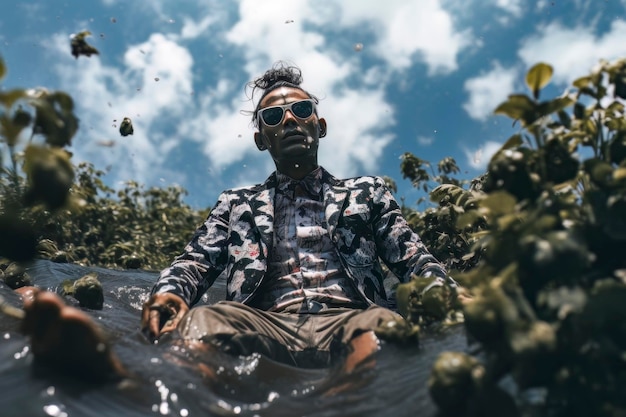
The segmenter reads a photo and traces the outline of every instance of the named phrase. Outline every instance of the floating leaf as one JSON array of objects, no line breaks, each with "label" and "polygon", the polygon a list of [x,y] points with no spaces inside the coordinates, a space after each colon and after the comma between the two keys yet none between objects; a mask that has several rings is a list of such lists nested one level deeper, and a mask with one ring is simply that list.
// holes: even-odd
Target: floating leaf
[{"label": "floating leaf", "polygon": [[124,117],[124,118],[121,124],[120,123],[119,131],[122,137],[123,136],[133,135],[134,131],[131,119],[127,117]]},{"label": "floating leaf", "polygon": [[81,55],[89,57],[93,54],[99,54],[99,51],[94,47],[88,44],[85,40],[86,37],[91,35],[91,32],[87,31],[83,31],[73,36],[71,40],[71,52],[74,57],[77,58]]},{"label": "floating leaf", "polygon": [[553,67],[545,63],[538,63],[531,68],[526,75],[526,83],[532,92],[534,97],[537,98],[539,97],[539,91],[548,84],[552,76],[553,72]]}]

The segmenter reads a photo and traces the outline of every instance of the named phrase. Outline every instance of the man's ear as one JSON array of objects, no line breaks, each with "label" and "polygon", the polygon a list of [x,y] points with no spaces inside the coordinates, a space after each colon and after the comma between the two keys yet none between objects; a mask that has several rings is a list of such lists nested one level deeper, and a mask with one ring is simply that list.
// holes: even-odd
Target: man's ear
[{"label": "man's ear", "polygon": [[267,149],[267,147],[263,141],[263,136],[260,131],[258,131],[254,133],[254,138],[257,148],[261,151],[263,151]]},{"label": "man's ear", "polygon": [[327,124],[324,118],[320,118],[319,120],[318,118],[319,128],[319,137],[321,138],[326,136],[327,132]]}]

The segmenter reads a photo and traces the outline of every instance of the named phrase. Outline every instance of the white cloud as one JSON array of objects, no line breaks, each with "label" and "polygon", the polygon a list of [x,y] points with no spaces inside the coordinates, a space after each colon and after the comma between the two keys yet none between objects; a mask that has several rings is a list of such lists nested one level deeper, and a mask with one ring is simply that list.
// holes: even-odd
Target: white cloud
[{"label": "white cloud", "polygon": [[[421,61],[427,65],[431,74],[454,71],[457,67],[456,56],[469,40],[467,33],[456,33],[450,14],[445,11],[438,0],[394,0],[366,5],[357,0],[313,2],[296,2],[285,0],[269,0],[262,3],[252,0],[241,0],[239,12],[240,19],[225,36],[245,57],[245,70],[250,79],[258,76],[277,60],[285,60],[295,63],[302,69],[305,80],[303,87],[323,99],[319,114],[327,118],[330,133],[320,146],[320,162],[333,167],[333,172],[340,176],[354,175],[360,168],[373,169],[384,148],[394,138],[383,131],[394,123],[392,109],[383,92],[389,79],[389,70],[403,71],[416,62]],[[366,46],[360,54],[367,52],[383,59],[386,65],[363,68],[352,46],[358,39],[345,51],[334,45],[336,39],[324,37],[323,32],[330,25],[337,29],[351,30],[370,28],[375,36],[374,44]],[[249,151],[237,144],[234,153],[230,137],[241,129],[226,129],[227,135],[209,135],[205,149],[212,151],[206,155],[215,163],[231,163],[255,151],[254,147]],[[234,122],[238,121],[226,112],[216,120]],[[324,146],[326,140],[334,140],[332,147]],[[348,89],[347,82],[354,84]]]},{"label": "white cloud", "polygon": [[[348,27],[369,27],[376,36],[376,43],[367,49],[387,62],[388,66],[397,70],[407,69],[416,62],[423,62],[427,65],[429,74],[448,73],[457,69],[457,56],[462,49],[470,45],[472,36],[468,31],[461,31],[454,27],[454,22],[451,14],[443,8],[440,0],[388,0],[384,2],[370,2],[365,6],[361,0],[342,0],[335,8],[339,8],[339,14],[327,16],[321,24],[337,24]],[[324,7],[329,1],[322,3]]]},{"label": "white cloud", "polygon": [[[277,60],[291,61],[302,69],[305,81],[303,87],[320,98],[319,114],[327,119],[329,132],[320,145],[320,161],[339,176],[351,176],[365,171],[374,173],[386,147],[394,138],[389,129],[395,124],[394,111],[385,92],[390,83],[405,78],[415,64],[423,64],[430,75],[446,74],[458,69],[457,56],[472,40],[471,33],[457,29],[451,14],[443,8],[441,0],[393,0],[365,5],[359,0],[292,1],[288,0],[239,0],[238,14],[232,14],[232,5],[215,2],[192,15],[185,15],[186,7],[175,10],[163,4],[141,3],[133,7],[141,9],[146,22],[154,21],[154,33],[147,32],[144,42],[124,46],[117,61],[110,56],[62,60],[56,71],[61,79],[61,87],[76,98],[83,138],[76,141],[75,159],[94,161],[98,167],[113,165],[113,181],[130,179],[149,184],[162,177],[181,179],[180,168],[168,165],[168,154],[186,141],[199,145],[212,171],[217,173],[248,160],[248,167],[229,181],[260,180],[255,174],[273,168],[269,155],[259,154],[253,143],[249,117],[241,116],[240,109],[252,110],[255,104],[247,100],[242,87],[245,81],[259,76]],[[216,71],[195,67],[191,51],[210,41],[209,51],[225,50],[233,60],[216,63]],[[124,117],[132,117],[135,128],[134,136],[121,138],[113,125]],[[56,49],[67,56],[67,37],[57,38]],[[96,142],[115,140],[116,146],[103,148]],[[118,0],[102,0],[106,6],[119,5]],[[355,51],[354,43],[366,43],[362,51]]]},{"label": "white cloud", "polygon": [[503,68],[498,62],[494,62],[490,71],[479,76],[467,80],[464,84],[464,88],[469,94],[468,101],[463,104],[463,107],[470,116],[474,119],[484,121],[491,115],[496,107],[507,98],[508,94],[512,93],[517,73],[515,69],[511,68]]},{"label": "white cloud", "polygon": [[522,1],[520,0],[496,0],[495,6],[505,11],[514,17],[519,17],[523,14]]},{"label": "white cloud", "polygon": [[210,26],[216,21],[216,17],[212,15],[208,15],[197,22],[189,18],[183,18],[184,23],[183,27],[181,31],[181,38],[186,39],[192,39],[196,38],[205,33]]},{"label": "white cloud", "polygon": [[[167,153],[177,144],[161,130],[166,124],[180,120],[191,104],[192,74],[193,59],[187,50],[160,34],[153,34],[146,42],[129,47],[123,57],[124,67],[104,66],[98,57],[74,59],[69,56],[58,63],[55,68],[64,89],[74,97],[77,107],[76,112],[80,119],[79,141],[75,141],[75,160],[90,160],[99,168],[110,165],[116,167],[112,172],[114,182],[131,179],[144,183],[155,183],[166,171],[178,181],[182,175],[173,173],[165,163]],[[133,120],[134,132],[133,136],[121,137],[117,129],[123,117],[129,117]],[[68,37],[57,35],[53,40],[52,48],[62,52],[61,57],[67,56]],[[104,148],[98,144],[112,141],[116,145]]]},{"label": "white cloud", "polygon": [[538,62],[547,62],[554,67],[554,81],[560,84],[569,84],[575,79],[586,74],[597,64],[600,59],[613,60],[626,55],[626,22],[614,19],[608,31],[601,35],[594,34],[594,28],[585,26],[573,27],[565,27],[558,23],[551,23],[540,28],[538,33],[524,40],[518,53],[528,68]]},{"label": "white cloud", "polygon": [[492,156],[501,148],[502,144],[494,141],[487,141],[478,147],[474,149],[464,149],[464,153],[467,159],[467,164],[471,167],[477,170],[485,170]]}]

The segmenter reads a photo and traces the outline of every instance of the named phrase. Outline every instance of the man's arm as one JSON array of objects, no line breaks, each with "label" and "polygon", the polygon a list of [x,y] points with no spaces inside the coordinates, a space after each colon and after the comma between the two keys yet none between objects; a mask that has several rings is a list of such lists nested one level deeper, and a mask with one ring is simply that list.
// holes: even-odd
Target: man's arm
[{"label": "man's arm", "polygon": [[402,282],[408,282],[413,274],[424,277],[438,277],[444,280],[449,279],[445,268],[428,250],[420,238],[409,226],[402,214],[401,209],[382,178],[376,177],[373,189],[372,202],[372,226],[375,237],[378,254],[383,261]]},{"label": "man's arm", "polygon": [[175,329],[178,323],[193,304],[197,302],[224,269],[226,265],[228,253],[227,247],[230,206],[227,193],[223,193],[203,225],[197,229],[191,241],[169,267],[162,271],[159,278],[151,291],[151,296],[143,306],[142,317],[142,329],[151,339],[155,339],[162,333]]}]

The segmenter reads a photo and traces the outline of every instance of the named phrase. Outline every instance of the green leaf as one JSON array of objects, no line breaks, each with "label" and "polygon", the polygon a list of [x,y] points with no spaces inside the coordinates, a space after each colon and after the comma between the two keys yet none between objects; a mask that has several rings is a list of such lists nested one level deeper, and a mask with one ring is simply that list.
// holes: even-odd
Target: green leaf
[{"label": "green leaf", "polygon": [[545,102],[540,103],[538,107],[538,111],[541,117],[560,111],[571,105],[575,103],[575,100],[571,98],[566,96],[567,97],[559,97],[553,100]]},{"label": "green leaf", "polygon": [[508,149],[511,149],[516,148],[522,145],[523,144],[523,140],[522,135],[518,134],[514,134],[508,139],[496,153],[492,156],[491,160],[495,160],[502,152]]},{"label": "green leaf", "polygon": [[613,170],[612,166],[608,163],[598,158],[592,158],[584,161],[584,167],[585,171],[590,175],[591,180],[598,184],[603,185],[607,185],[612,178],[613,174]]},{"label": "green leaf", "polygon": [[3,79],[6,74],[7,70],[6,66],[2,58],[0,58],[0,80]]},{"label": "green leaf", "polygon": [[27,97],[27,95],[23,89],[15,89],[3,92],[0,92],[0,103],[2,103],[6,109],[9,109],[19,100]]},{"label": "green leaf", "polygon": [[446,196],[450,196],[450,201],[455,202],[459,196],[466,192],[463,188],[453,184],[443,184],[438,186],[431,191],[430,196],[431,201],[438,203]]},{"label": "green leaf", "polygon": [[620,167],[621,168],[617,168],[613,173],[613,179],[616,180],[622,180],[626,179],[626,168]]},{"label": "green leaf", "polygon": [[549,64],[543,63],[538,63],[531,68],[526,75],[526,82],[531,91],[532,91],[535,98],[539,98],[539,91],[548,84],[552,76],[553,72],[553,68]]},{"label": "green leaf", "polygon": [[592,78],[589,76],[585,76],[577,79],[573,82],[573,86],[574,86],[580,89],[588,87],[591,82],[592,82]]},{"label": "green leaf", "polygon": [[502,146],[499,150],[504,150],[513,148],[517,148],[517,147],[522,145],[523,143],[523,139],[521,135],[519,134],[515,134],[510,137]]},{"label": "green leaf", "polygon": [[479,202],[479,204],[481,211],[487,210],[492,215],[506,214],[514,212],[517,201],[514,196],[504,191],[494,191],[490,195]]},{"label": "green leaf", "polygon": [[572,128],[571,127],[571,118],[568,113],[563,110],[559,110],[558,113],[558,117],[561,124],[568,129]]},{"label": "green leaf", "polygon": [[528,96],[521,94],[513,94],[508,96],[508,100],[500,104],[494,111],[495,114],[504,114],[515,120],[521,120],[523,125],[527,126],[533,123],[538,118],[537,113],[537,104],[531,100]]}]

